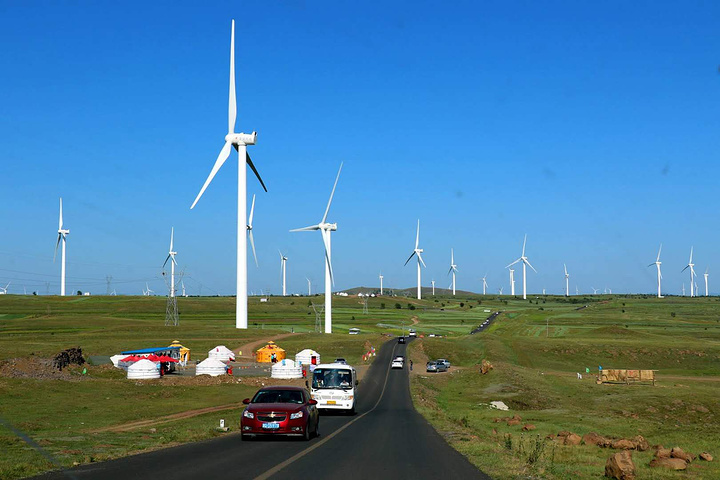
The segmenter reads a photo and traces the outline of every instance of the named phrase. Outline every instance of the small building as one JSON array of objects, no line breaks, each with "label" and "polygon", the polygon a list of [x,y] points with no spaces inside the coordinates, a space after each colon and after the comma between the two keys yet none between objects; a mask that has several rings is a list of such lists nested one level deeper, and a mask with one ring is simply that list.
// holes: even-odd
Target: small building
[{"label": "small building", "polygon": [[209,358],[199,363],[196,367],[196,376],[202,375],[206,375],[215,376],[225,375],[227,371],[227,365],[219,360],[213,358]]},{"label": "small building", "polygon": [[127,379],[155,379],[160,378],[160,372],[159,365],[147,359],[141,359],[128,367],[127,372]]},{"label": "small building", "polygon": [[312,349],[305,349],[295,354],[295,362],[299,365],[317,365],[321,363],[320,358],[320,354]]},{"label": "small building", "polygon": [[272,366],[271,375],[272,378],[288,379],[297,378],[303,378],[302,370],[302,366],[296,364],[293,360],[289,359],[285,359],[280,361]]},{"label": "small building", "polygon": [[267,345],[257,350],[255,355],[257,362],[266,363],[270,363],[272,360],[272,354],[275,354],[276,361],[280,361],[286,358],[285,350],[276,345],[273,341],[269,341]]},{"label": "small building", "polygon": [[235,360],[235,356],[234,352],[223,345],[219,345],[212,349],[208,353],[208,358],[214,358],[222,362],[233,361]]}]

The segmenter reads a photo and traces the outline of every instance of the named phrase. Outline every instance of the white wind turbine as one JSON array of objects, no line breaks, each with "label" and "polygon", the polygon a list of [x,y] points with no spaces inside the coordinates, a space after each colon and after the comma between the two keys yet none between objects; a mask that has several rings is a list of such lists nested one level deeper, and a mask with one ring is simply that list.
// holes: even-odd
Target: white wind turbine
[{"label": "white wind turbine", "polygon": [[407,265],[413,256],[417,256],[417,299],[421,299],[421,265],[427,267],[422,259],[421,254],[424,250],[419,248],[419,220],[418,218],[417,228],[416,241],[414,251],[406,261],[404,265]]},{"label": "white wind turbine", "polygon": [[181,284],[182,294],[183,297],[187,297],[186,290],[185,291],[184,281],[181,280]]},{"label": "white wind turbine", "polygon": [[662,244],[660,244],[657,257],[655,262],[648,265],[650,267],[656,264],[657,270],[657,284],[658,288],[657,297],[659,298],[663,298],[661,294],[661,282],[662,278],[661,271],[661,266],[662,262],[660,261],[660,257],[662,246]]},{"label": "white wind turbine", "polygon": [[7,294],[7,290],[11,282],[7,282],[9,283],[4,287],[0,287],[0,294]]},{"label": "white wind turbine", "polygon": [[685,296],[686,295],[686,291],[684,282],[683,281],[682,288],[682,296]]},{"label": "white wind turbine", "polygon": [[566,265],[564,263],[564,268],[566,284],[566,291],[565,296],[568,297],[569,297],[569,275],[567,271]]},{"label": "white wind turbine", "polygon": [[246,162],[255,174],[266,192],[267,190],[245,147],[256,144],[257,135],[256,131],[250,134],[234,133],[237,113],[235,82],[234,35],[235,23],[233,19],[231,33],[229,99],[228,106],[228,132],[225,138],[225,142],[208,177],[192,205],[191,210],[195,206],[221,167],[229,157],[233,147],[238,151],[238,200],[237,223],[237,280],[236,313],[236,328],[247,329],[247,237],[241,226],[245,224],[246,206],[246,170],[244,166]]},{"label": "white wind turbine", "polygon": [[482,276],[483,288],[483,295],[487,294],[486,293],[487,286],[488,286],[486,281],[487,273],[486,274],[483,278]]},{"label": "white wind turbine", "polygon": [[252,230],[253,230],[252,222],[253,220],[255,200],[255,195],[253,195],[252,200],[251,208],[250,212],[247,226],[248,238],[249,238],[256,266],[256,267],[260,266],[258,264],[255,247]]},{"label": "white wind turbine", "polygon": [[527,293],[526,286],[526,266],[530,266],[531,269],[537,273],[533,266],[529,263],[528,259],[525,255],[525,249],[526,245],[527,235],[525,235],[521,257],[520,257],[505,268],[507,268],[519,262],[522,262],[523,272],[523,299],[527,299],[526,294]]},{"label": "white wind turbine", "polygon": [[381,272],[379,275],[380,285],[380,295],[383,295],[383,281],[384,277]]},{"label": "white wind turbine", "polygon": [[332,333],[332,286],[334,282],[331,260],[331,232],[337,230],[337,223],[327,223],[326,221],[334,194],[339,178],[342,169],[343,163],[341,163],[325,212],[320,223],[302,228],[291,230],[291,232],[320,230],[325,248],[325,306],[324,310],[325,318],[325,333]]},{"label": "white wind turbine", "polygon": [[150,289],[148,284],[146,281],[146,288],[143,292],[143,295],[148,296],[155,293],[154,291]]},{"label": "white wind turbine", "polygon": [[706,297],[709,296],[708,283],[709,267],[707,267],[706,270],[705,274],[704,272],[705,290],[705,295]]},{"label": "white wind turbine", "polygon": [[308,296],[311,296],[311,281],[310,279],[306,277],[306,278],[308,285]]},{"label": "white wind turbine", "polygon": [[596,295],[598,292],[600,290],[593,287],[590,288],[593,290],[593,295]]},{"label": "white wind turbine", "polygon": [[432,295],[435,296],[435,280],[433,279],[431,280],[432,288]]},{"label": "white wind turbine", "polygon": [[453,297],[456,293],[456,278],[457,266],[454,262],[454,252],[452,248],[451,249],[451,261],[450,268],[448,272],[448,275],[452,273],[452,287]]},{"label": "white wind turbine", "polygon": [[503,295],[503,288],[502,286],[498,288],[499,294],[499,295]]},{"label": "white wind turbine", "polygon": [[279,251],[281,262],[282,287],[282,295],[286,297],[286,263],[288,259],[288,257],[284,255]]},{"label": "white wind turbine", "polygon": [[63,228],[63,212],[62,197],[60,197],[59,222],[58,235],[53,262],[55,262],[58,246],[62,240],[61,261],[61,297],[66,295],[65,281],[66,277],[66,247],[67,235],[71,232],[68,230]]},{"label": "white wind turbine", "polygon": [[174,233],[174,227],[171,227],[171,238],[168,256],[167,256],[163,265],[163,270],[169,259],[171,262],[171,269],[170,292],[170,297],[175,297],[175,267],[177,263],[175,259],[175,255],[177,255],[177,252],[173,251]]},{"label": "white wind turbine", "polygon": [[511,290],[511,295],[514,296],[515,296],[515,286],[514,273],[514,269],[509,269],[509,273]]},{"label": "white wind turbine", "polygon": [[692,263],[693,251],[693,247],[691,247],[690,257],[689,262],[681,272],[683,272],[687,269],[690,268],[690,297],[694,297],[695,295],[694,284],[695,283],[693,278],[697,276],[694,270],[694,264]]}]

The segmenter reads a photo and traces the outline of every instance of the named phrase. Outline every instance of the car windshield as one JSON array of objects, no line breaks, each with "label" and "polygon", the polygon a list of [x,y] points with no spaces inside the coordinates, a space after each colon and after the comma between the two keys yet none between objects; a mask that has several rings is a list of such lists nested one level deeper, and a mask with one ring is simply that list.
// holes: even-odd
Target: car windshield
[{"label": "car windshield", "polygon": [[283,403],[300,404],[304,403],[302,392],[297,390],[276,390],[262,390],[258,391],[250,403]]},{"label": "car windshield", "polygon": [[313,373],[312,387],[315,389],[322,389],[335,388],[348,389],[352,388],[352,374],[350,370],[343,369],[321,368],[316,368]]}]

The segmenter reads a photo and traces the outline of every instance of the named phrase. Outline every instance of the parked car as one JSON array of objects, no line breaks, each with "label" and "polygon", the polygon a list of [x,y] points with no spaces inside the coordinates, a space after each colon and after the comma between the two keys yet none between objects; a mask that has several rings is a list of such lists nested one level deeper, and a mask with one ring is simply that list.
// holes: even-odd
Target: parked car
[{"label": "parked car", "polygon": [[391,364],[391,368],[394,369],[398,368],[400,369],[404,368],[404,357],[402,356],[397,356],[392,360]]},{"label": "parked car", "polygon": [[431,361],[427,363],[426,367],[426,371],[429,372],[434,372],[436,373],[441,372],[445,372],[447,371],[447,367],[443,364],[435,361]]},{"label": "parked car", "polygon": [[339,357],[335,359],[334,363],[343,364],[347,364],[347,362],[345,358]]},{"label": "parked car", "polygon": [[449,369],[451,365],[449,361],[447,359],[441,358],[436,360],[436,363],[441,363],[445,365],[447,369]]},{"label": "parked car", "polygon": [[247,398],[242,401],[247,405],[241,415],[241,434],[242,440],[246,440],[252,436],[263,435],[273,436],[277,435],[298,436],[308,440],[313,436],[319,436],[319,415],[317,407],[317,401],[311,398],[310,394],[305,388],[289,386],[268,386],[258,390],[252,399]]}]

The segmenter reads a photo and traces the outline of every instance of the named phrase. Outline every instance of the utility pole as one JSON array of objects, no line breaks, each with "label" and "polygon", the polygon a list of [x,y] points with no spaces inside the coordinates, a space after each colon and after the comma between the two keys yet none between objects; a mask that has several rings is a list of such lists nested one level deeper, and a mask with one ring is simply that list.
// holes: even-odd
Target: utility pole
[{"label": "utility pole", "polygon": [[113,277],[109,275],[106,276],[107,289],[106,293],[108,296],[111,295],[112,290],[111,289],[111,282],[113,278]]}]

